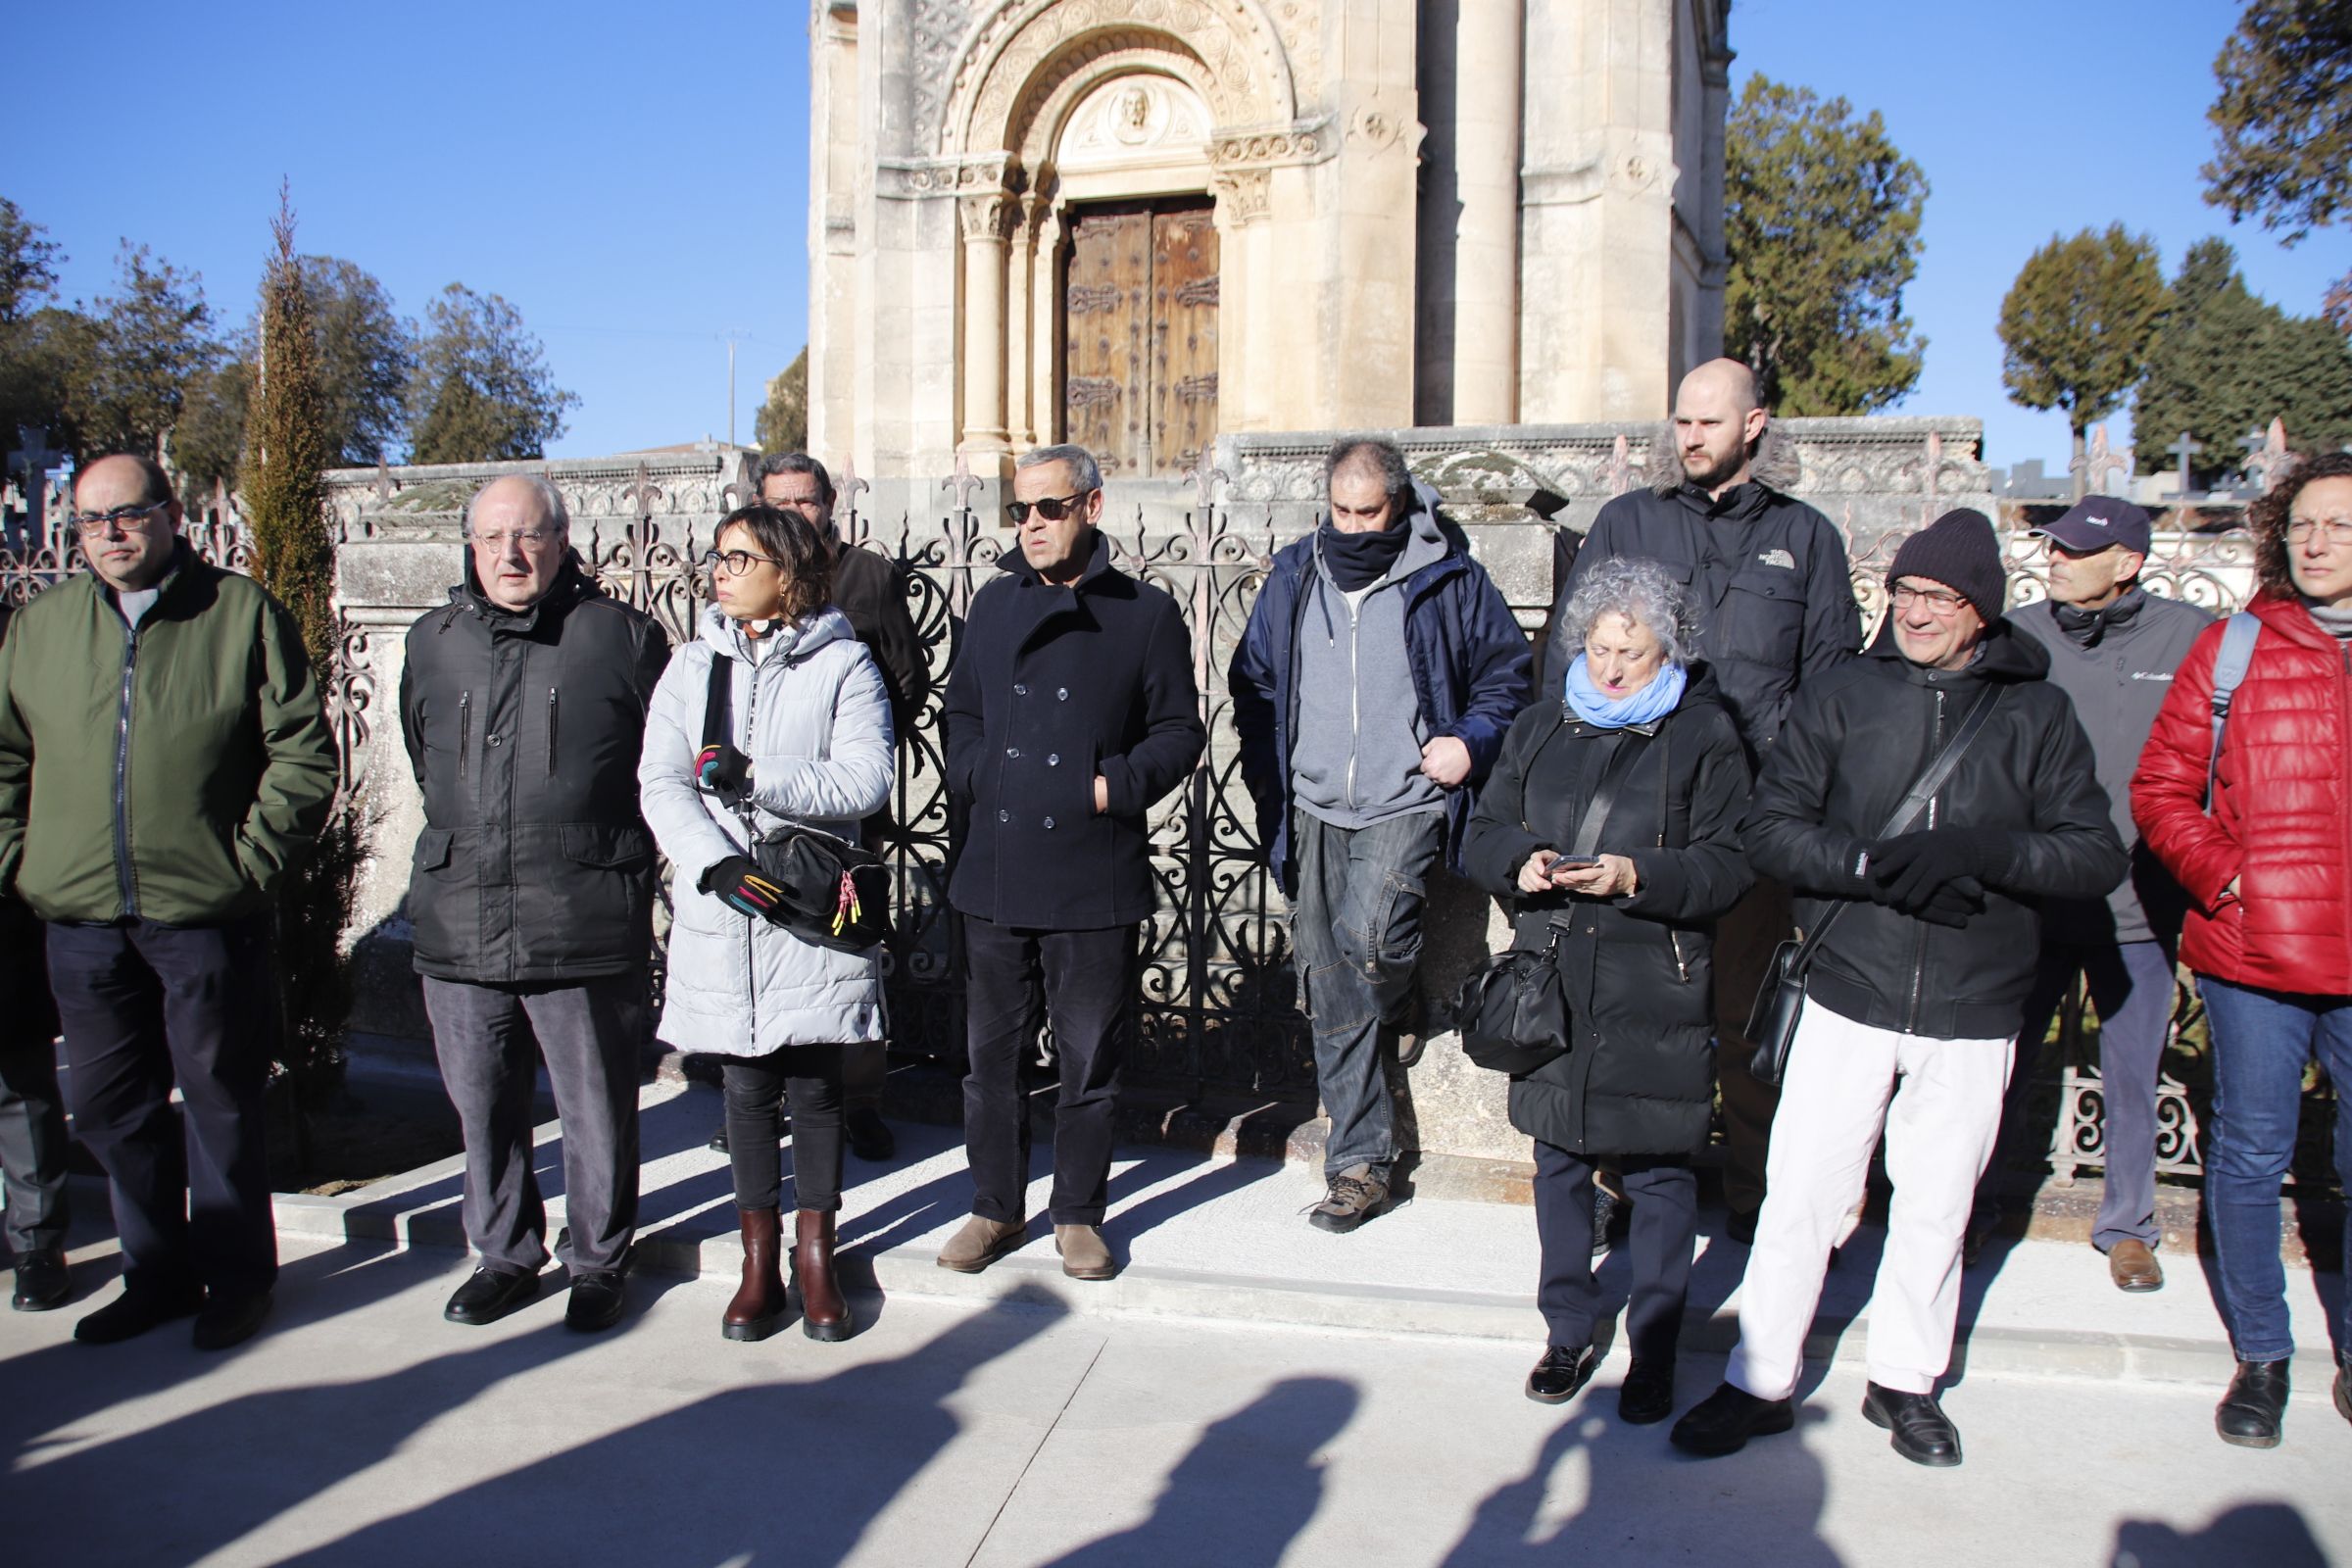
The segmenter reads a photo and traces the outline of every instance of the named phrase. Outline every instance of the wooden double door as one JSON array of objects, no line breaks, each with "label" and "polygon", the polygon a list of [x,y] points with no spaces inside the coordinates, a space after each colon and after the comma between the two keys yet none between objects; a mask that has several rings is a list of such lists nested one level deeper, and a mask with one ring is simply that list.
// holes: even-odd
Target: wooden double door
[{"label": "wooden double door", "polygon": [[1172,476],[1194,466],[1217,434],[1219,246],[1210,204],[1201,199],[1074,208],[1062,263],[1061,384],[1063,439],[1087,446],[1108,476]]}]

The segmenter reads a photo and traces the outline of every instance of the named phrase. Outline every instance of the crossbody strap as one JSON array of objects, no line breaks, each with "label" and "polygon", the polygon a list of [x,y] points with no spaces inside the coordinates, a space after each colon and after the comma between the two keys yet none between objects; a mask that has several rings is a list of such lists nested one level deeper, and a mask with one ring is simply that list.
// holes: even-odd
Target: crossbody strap
[{"label": "crossbody strap", "polygon": [[[732,678],[733,660],[729,656],[714,654],[710,667],[701,750],[730,744]],[[743,814],[743,795],[741,791],[721,787],[715,792],[724,806]]]},{"label": "crossbody strap", "polygon": [[[2003,688],[1989,684],[1943,747],[1898,804],[1876,835],[1881,840],[1905,832],[1926,809],[1935,795],[1948,781],[1962,758],[1986,725]],[[1792,961],[1792,973],[1801,974],[1808,967],[1826,934],[1851,900],[1840,898],[1804,938]]]}]

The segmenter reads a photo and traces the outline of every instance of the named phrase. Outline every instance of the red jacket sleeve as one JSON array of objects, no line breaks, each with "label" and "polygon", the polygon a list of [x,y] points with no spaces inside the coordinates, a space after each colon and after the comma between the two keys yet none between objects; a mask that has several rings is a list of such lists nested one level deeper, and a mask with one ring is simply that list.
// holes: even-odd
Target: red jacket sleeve
[{"label": "red jacket sleeve", "polygon": [[2211,739],[2213,670],[2227,622],[2224,618],[2201,632],[2178,670],[2142,753],[2131,786],[2132,812],[2146,844],[2206,914],[2215,911],[2227,887],[2242,870],[2243,851],[2227,829],[2204,806]]}]

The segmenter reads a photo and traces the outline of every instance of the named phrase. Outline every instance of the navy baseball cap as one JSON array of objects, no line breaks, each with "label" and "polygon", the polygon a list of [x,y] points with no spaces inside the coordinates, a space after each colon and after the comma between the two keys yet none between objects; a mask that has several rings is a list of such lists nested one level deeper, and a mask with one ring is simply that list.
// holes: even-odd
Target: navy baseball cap
[{"label": "navy baseball cap", "polygon": [[2031,533],[2050,539],[2074,554],[2090,554],[2118,545],[2143,555],[2149,552],[2152,538],[2151,517],[2145,510],[2128,501],[2110,497],[2093,497],[2077,504],[2054,521]]}]

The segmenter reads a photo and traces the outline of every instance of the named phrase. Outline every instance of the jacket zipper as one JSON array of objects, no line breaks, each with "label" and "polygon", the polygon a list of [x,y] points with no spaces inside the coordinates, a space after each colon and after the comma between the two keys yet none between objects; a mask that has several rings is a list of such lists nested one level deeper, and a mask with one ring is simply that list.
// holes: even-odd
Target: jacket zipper
[{"label": "jacket zipper", "polygon": [[127,770],[135,674],[139,642],[137,628],[126,624],[123,666],[119,705],[117,753],[114,783],[114,842],[123,917],[134,918],[138,916],[135,883],[130,855],[130,838],[127,816]]},{"label": "jacket zipper", "polygon": [[[1928,934],[1925,922],[1914,919],[1918,929],[1915,946],[1909,1013],[1905,1033],[1918,1035],[1924,988],[1924,973]],[[1941,687],[1935,691],[1936,707],[1929,755],[1932,759],[1940,753],[1943,743],[1943,726],[1945,695]],[[1936,799],[1932,795],[1926,805],[1926,827],[1932,831],[1936,824]]]},{"label": "jacket zipper", "polygon": [[548,689],[545,760],[547,776],[553,777],[556,769],[558,720],[558,689],[552,686]]},{"label": "jacket zipper", "polygon": [[1681,947],[1679,930],[1669,928],[1669,936],[1672,947],[1680,983],[1688,984],[1690,977],[1685,957]]},{"label": "jacket zipper", "polygon": [[[750,921],[746,929],[746,993],[750,1042],[755,1054],[759,1052],[757,960],[756,954],[758,921]],[[743,750],[748,759],[756,728],[757,708],[760,692],[759,679],[762,662],[746,661],[747,700],[745,706]],[[753,848],[758,838],[756,805],[747,798],[741,808],[743,824],[747,835],[746,855],[757,862]]]},{"label": "jacket zipper", "polygon": [[1347,799],[1350,810],[1356,808],[1355,789],[1357,765],[1360,751],[1360,701],[1361,679],[1358,662],[1360,642],[1359,603],[1344,599],[1350,618],[1350,755],[1348,760],[1347,779]]},{"label": "jacket zipper", "polygon": [[459,712],[460,724],[460,745],[458,751],[458,761],[459,777],[461,781],[466,780],[469,738],[469,714],[470,695],[469,691],[461,694]]}]

